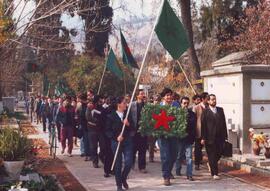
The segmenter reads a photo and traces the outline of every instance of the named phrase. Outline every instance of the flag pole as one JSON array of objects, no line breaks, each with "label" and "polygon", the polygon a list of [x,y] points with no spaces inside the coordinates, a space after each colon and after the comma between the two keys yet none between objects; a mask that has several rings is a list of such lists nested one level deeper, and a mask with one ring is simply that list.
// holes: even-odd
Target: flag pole
[{"label": "flag pole", "polygon": [[178,59],[177,62],[184,75],[186,79],[194,94],[195,96],[197,93],[193,87],[185,71],[184,70],[184,69]]},{"label": "flag pole", "polygon": [[[157,23],[164,3],[164,0],[162,0],[158,13],[158,14],[155,21],[152,29],[151,34],[149,38],[147,46],[143,59],[137,78],[133,92],[131,98],[131,102],[133,101],[135,96],[136,90],[139,84],[140,79],[145,63],[148,52],[152,41],[153,36],[155,29],[155,27]],[[120,147],[121,142],[118,142],[117,148],[115,153],[113,162],[111,168],[112,171],[114,168],[115,163],[117,158]],[[125,119],[129,119],[128,118],[130,112],[131,106],[133,104],[129,104]],[[126,127],[124,123],[122,129],[120,136],[123,136],[123,134],[125,130]]]},{"label": "flag pole", "polygon": [[127,75],[123,74],[124,88],[124,93],[126,96],[127,90],[126,80],[126,76]]},{"label": "flag pole", "polygon": [[105,64],[104,68],[100,82],[97,94],[99,95],[103,81],[107,66],[107,62],[106,61],[108,58],[108,43],[106,43],[106,46],[104,50],[105,54]]}]

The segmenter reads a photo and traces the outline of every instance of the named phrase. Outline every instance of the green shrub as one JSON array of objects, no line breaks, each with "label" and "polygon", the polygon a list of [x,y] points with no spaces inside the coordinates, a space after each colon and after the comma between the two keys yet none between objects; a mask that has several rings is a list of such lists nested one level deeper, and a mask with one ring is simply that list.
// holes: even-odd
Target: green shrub
[{"label": "green shrub", "polygon": [[21,132],[18,130],[11,128],[7,127],[0,130],[0,158],[1,158],[6,161],[17,161],[24,160],[31,149],[31,144],[30,140],[27,139],[27,137],[23,136]]}]

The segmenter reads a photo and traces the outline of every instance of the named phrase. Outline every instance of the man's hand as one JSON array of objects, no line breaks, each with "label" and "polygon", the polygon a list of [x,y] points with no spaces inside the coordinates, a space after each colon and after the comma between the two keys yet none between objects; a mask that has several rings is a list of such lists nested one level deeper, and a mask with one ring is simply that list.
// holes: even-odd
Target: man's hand
[{"label": "man's hand", "polygon": [[205,144],[205,140],[202,139],[201,142],[202,146],[203,145]]},{"label": "man's hand", "polygon": [[128,127],[129,125],[130,127],[130,124],[127,119],[124,119],[123,124],[124,122],[124,125]]},{"label": "man's hand", "polygon": [[117,138],[118,143],[119,142],[122,142],[124,140],[123,136],[119,135]]}]

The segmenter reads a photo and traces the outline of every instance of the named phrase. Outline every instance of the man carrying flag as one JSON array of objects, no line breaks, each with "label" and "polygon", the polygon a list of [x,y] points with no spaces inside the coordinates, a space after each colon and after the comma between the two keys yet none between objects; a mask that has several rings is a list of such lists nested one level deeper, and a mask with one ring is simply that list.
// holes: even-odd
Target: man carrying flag
[{"label": "man carrying flag", "polygon": [[[137,78],[135,86],[133,91],[131,100],[134,100],[136,90],[139,85],[140,78],[142,74],[143,68],[146,62],[147,53],[148,53],[151,43],[154,31],[156,32],[158,37],[162,44],[175,60],[179,58],[189,47],[189,43],[187,39],[185,31],[182,24],[170,6],[167,0],[163,0],[161,7],[161,11],[155,22],[155,28],[152,29],[151,33],[142,62]],[[171,177],[171,168],[173,165],[176,156],[177,150],[177,145],[173,144],[175,141],[169,141],[163,140],[163,142],[171,142],[163,145],[163,149],[160,150],[161,154],[162,168],[164,181],[164,185],[169,186]],[[121,141],[118,141],[117,149],[116,149],[113,163],[111,169],[113,169],[117,160],[118,153],[120,149]],[[122,130],[119,136],[123,136],[126,129],[125,123],[122,127]],[[129,116],[131,105],[129,105],[126,116],[125,120],[127,120],[127,116]],[[169,155],[173,156],[167,156],[165,152],[170,150]],[[165,164],[169,162],[169,166]]]},{"label": "man carrying flag", "polygon": [[[167,0],[164,0],[163,6],[157,23],[155,27],[155,31],[160,41],[164,47],[176,61],[179,57],[189,48],[189,43],[186,35],[185,30],[182,24],[174,12]],[[164,186],[170,186],[171,184],[170,179],[174,179],[174,177],[171,173],[174,163],[176,159],[177,152],[177,144],[174,136],[169,138],[159,138],[158,142],[160,146],[160,151],[162,167],[162,173],[164,180]],[[165,93],[161,93],[162,97],[166,97],[168,95]]]}]

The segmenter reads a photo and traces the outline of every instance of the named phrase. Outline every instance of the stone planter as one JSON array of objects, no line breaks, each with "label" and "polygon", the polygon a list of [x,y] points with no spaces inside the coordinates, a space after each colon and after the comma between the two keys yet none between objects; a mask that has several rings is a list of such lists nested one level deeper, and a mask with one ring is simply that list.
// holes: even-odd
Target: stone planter
[{"label": "stone planter", "polygon": [[20,174],[24,165],[24,161],[4,161],[4,164],[3,162],[6,171],[9,177],[13,180],[18,180],[20,176]]},{"label": "stone planter", "polygon": [[270,159],[270,147],[265,147],[265,153],[264,154],[267,159]]},{"label": "stone planter", "polygon": [[260,155],[261,148],[260,147],[258,144],[253,144],[252,148],[254,155],[258,155],[256,156]]}]

